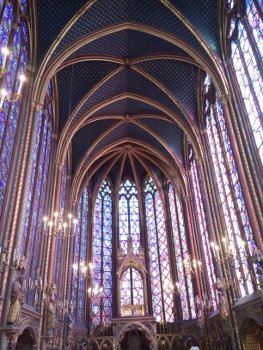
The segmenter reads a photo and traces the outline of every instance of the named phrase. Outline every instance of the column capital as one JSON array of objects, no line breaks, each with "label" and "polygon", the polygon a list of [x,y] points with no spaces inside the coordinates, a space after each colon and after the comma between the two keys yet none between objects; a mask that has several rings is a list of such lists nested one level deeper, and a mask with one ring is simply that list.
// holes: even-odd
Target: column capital
[{"label": "column capital", "polygon": [[31,102],[31,106],[34,108],[35,108],[36,111],[41,111],[43,106],[43,103],[42,103],[38,101],[34,100]]},{"label": "column capital", "polygon": [[60,171],[64,170],[63,169],[64,164],[63,163],[55,162],[55,164],[58,170]]},{"label": "column capital", "polygon": [[202,164],[204,160],[204,156],[200,156],[200,157],[195,155],[194,158],[197,164]]},{"label": "column capital", "polygon": [[229,100],[230,102],[231,97],[230,94],[223,94],[225,95],[220,95],[218,98],[222,105],[226,105]]}]

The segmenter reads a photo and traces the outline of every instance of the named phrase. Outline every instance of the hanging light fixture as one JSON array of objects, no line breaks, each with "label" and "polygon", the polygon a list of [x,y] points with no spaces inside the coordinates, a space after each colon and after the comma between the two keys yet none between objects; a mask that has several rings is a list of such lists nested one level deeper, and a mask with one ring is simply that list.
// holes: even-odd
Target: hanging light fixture
[{"label": "hanging light fixture", "polygon": [[0,91],[0,112],[1,110],[2,112],[3,108],[4,101],[13,102],[17,101],[17,100],[21,99],[22,95],[22,89],[24,84],[26,80],[26,75],[22,74],[18,77],[19,81],[18,90],[12,96],[12,93],[6,90],[3,83],[5,77],[7,73],[7,63],[8,63],[7,59],[10,53],[8,47],[2,47],[1,49],[2,63],[0,69],[0,86],[2,87]]}]

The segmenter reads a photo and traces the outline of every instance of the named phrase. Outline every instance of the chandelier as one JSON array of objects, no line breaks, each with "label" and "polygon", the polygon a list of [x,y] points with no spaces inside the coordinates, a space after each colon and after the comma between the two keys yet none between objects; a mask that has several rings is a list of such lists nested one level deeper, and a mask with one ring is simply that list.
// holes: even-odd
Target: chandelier
[{"label": "chandelier", "polygon": [[[3,108],[4,101],[13,102],[14,102],[20,99],[23,85],[26,80],[26,79],[25,75],[21,74],[19,77],[19,83],[17,92],[14,93],[14,95],[10,92],[5,89],[6,88],[1,88],[0,93],[0,112],[1,110],[2,112]],[[6,75],[7,71],[6,67],[7,65],[7,58],[10,53],[9,49],[6,47],[2,47],[1,50],[2,60],[2,64],[0,68],[0,77],[1,79]],[[2,87],[2,83],[1,81],[1,85]]]},{"label": "chandelier", "polygon": [[73,217],[72,213],[68,213],[68,214],[64,216],[64,209],[61,209],[58,213],[57,211],[52,214],[50,218],[46,216],[43,217],[44,227],[43,226],[44,233],[45,235],[52,236],[58,236],[58,238],[64,238],[71,237],[75,236],[78,222],[77,218]]}]

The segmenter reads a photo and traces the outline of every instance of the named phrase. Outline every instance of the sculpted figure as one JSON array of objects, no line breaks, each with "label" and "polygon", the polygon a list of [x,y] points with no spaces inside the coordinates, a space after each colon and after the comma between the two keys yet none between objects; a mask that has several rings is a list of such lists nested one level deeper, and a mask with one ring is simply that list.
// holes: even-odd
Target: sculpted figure
[{"label": "sculpted figure", "polygon": [[11,299],[11,303],[8,315],[7,321],[10,325],[19,321],[19,317],[21,312],[21,308],[23,304],[24,300],[24,291],[23,286],[24,278],[23,276],[19,276],[14,282],[12,286]]}]

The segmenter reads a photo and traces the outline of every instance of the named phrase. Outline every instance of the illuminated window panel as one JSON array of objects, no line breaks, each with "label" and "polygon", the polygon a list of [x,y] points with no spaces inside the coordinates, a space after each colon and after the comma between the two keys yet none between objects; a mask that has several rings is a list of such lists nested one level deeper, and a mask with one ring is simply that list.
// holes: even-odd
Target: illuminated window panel
[{"label": "illuminated window panel", "polygon": [[174,191],[171,185],[169,185],[168,193],[172,224],[173,234],[174,249],[176,261],[176,267],[180,291],[181,309],[182,309],[183,319],[186,320],[196,317],[195,309],[194,294],[192,279],[189,269],[189,261],[190,257],[186,237],[184,221],[181,203],[178,196]]},{"label": "illuminated window panel", "polygon": [[[49,166],[50,162],[51,148],[51,135],[50,122],[53,118],[52,108],[48,108],[49,103],[47,99],[46,106],[47,113],[40,112],[39,115],[38,131],[32,161],[32,170],[29,183],[29,188],[26,200],[26,208],[23,234],[21,242],[21,253],[27,257],[28,267],[26,271],[27,279],[33,281],[36,277],[39,266],[40,266],[39,257],[41,253],[43,238],[43,220],[45,203],[45,199],[47,191]],[[34,293],[29,287],[27,290],[27,303],[34,305]]]},{"label": "illuminated window panel", "polygon": [[139,271],[133,268],[129,268],[122,274],[120,283],[121,303],[121,316],[132,316],[137,315],[141,316],[144,315],[144,299],[143,280],[141,275]]},{"label": "illuminated window panel", "polygon": [[[263,162],[263,126],[262,122],[263,104],[263,80],[258,65],[258,61],[262,61],[263,53],[262,37],[263,33],[263,23],[256,6],[256,1],[250,0],[246,0],[247,12],[246,26],[243,21],[239,21],[237,26],[238,32],[238,40],[233,40],[231,43],[231,52],[232,60],[240,90],[245,106],[250,126],[261,163]],[[231,20],[231,26],[230,31],[235,25],[235,20],[234,16]],[[258,6],[262,8],[262,1],[257,2]],[[248,34],[252,32],[252,37]]]},{"label": "illuminated window panel", "polygon": [[127,253],[127,243],[128,237],[132,237],[133,249],[134,253],[138,254],[140,245],[140,229],[139,216],[138,193],[135,184],[129,180],[125,180],[122,184],[120,188],[119,195],[119,245],[122,249],[124,253]]},{"label": "illuminated window panel", "polygon": [[[20,75],[26,73],[27,57],[27,50],[28,34],[26,25],[21,19],[21,24],[16,29],[13,25],[14,15],[13,13],[15,9],[10,1],[3,3],[2,16],[0,23],[0,48],[8,47],[10,53],[6,62],[5,68],[6,72],[2,79],[2,84],[1,88],[7,90],[7,97],[14,99],[14,94],[18,91],[19,79]],[[0,213],[1,213],[10,170],[11,159],[15,142],[17,126],[20,112],[21,100],[19,99],[16,101],[10,102],[6,100],[3,104],[2,111],[0,111]],[[0,55],[0,66],[2,67],[5,55],[1,50]],[[15,31],[13,36],[11,35],[12,31]]]},{"label": "illuminated window panel", "polygon": [[153,314],[158,322],[174,322],[173,307],[173,300],[172,285],[169,261],[169,255],[163,207],[163,204],[156,187],[152,179],[147,179],[144,187],[146,216],[148,243],[150,272]]},{"label": "illuminated window panel", "polygon": [[107,323],[111,322],[112,312],[112,193],[110,185],[108,181],[104,180],[102,184],[95,204],[93,239],[93,271],[92,286],[93,294],[91,302],[91,317],[95,325]]},{"label": "illuminated window panel", "polygon": [[[78,221],[77,232],[75,238],[74,263],[79,265],[82,263],[87,266],[88,242],[88,217],[89,209],[88,190],[85,186],[79,203],[78,214]],[[72,297],[74,309],[74,315],[75,323],[80,324],[84,324],[86,321],[86,285],[87,281],[85,276],[77,273],[73,275],[73,282]]]},{"label": "illuminated window panel", "polygon": [[191,160],[191,182],[193,190],[195,206],[195,210],[196,220],[198,227],[201,241],[201,245],[203,252],[203,257],[205,264],[203,264],[205,272],[206,272],[209,289],[208,290],[208,297],[211,301],[214,309],[217,309],[216,297],[214,289],[214,286],[216,282],[216,278],[214,268],[210,243],[209,239],[207,226],[203,202],[201,195],[201,191],[197,169],[196,162],[195,160]]},{"label": "illuminated window panel", "polygon": [[[208,143],[216,179],[215,183],[219,194],[222,209],[226,228],[226,235],[231,247],[234,256],[235,272],[236,279],[233,283],[237,294],[244,296],[253,292],[252,277],[250,273],[243,240],[246,240],[251,254],[255,246],[255,243],[252,237],[252,232],[241,188],[228,134],[225,123],[222,106],[219,101],[216,101],[216,108],[209,107],[207,110],[207,127]],[[206,97],[206,98],[209,103],[209,97]]]}]

